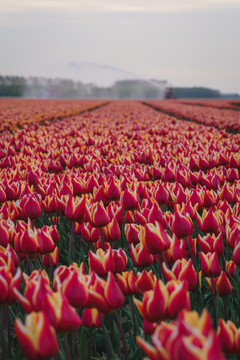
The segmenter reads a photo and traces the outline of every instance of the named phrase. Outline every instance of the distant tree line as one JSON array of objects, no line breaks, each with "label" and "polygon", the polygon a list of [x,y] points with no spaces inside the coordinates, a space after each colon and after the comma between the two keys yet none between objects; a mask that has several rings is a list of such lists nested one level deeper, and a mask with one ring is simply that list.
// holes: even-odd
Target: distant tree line
[{"label": "distant tree line", "polygon": [[0,96],[3,97],[22,97],[26,87],[27,83],[26,79],[24,77],[14,76],[1,76],[0,74]]},{"label": "distant tree line", "polygon": [[188,99],[194,99],[215,98],[222,98],[220,91],[207,88],[203,87],[174,87],[173,89],[173,93],[175,98]]},{"label": "distant tree line", "polygon": [[[106,87],[100,87],[93,83],[85,84],[80,81],[75,81],[67,79],[53,79],[37,77],[4,76],[0,76],[0,97],[13,97],[36,98],[48,98],[52,99],[63,98],[84,98],[133,99],[151,99],[174,98],[186,99],[209,98],[219,98],[223,97],[220,91],[202,87],[170,87],[166,81],[152,80],[148,81],[139,79],[128,79],[115,82],[112,86]],[[224,97],[228,95],[225,93]]]}]

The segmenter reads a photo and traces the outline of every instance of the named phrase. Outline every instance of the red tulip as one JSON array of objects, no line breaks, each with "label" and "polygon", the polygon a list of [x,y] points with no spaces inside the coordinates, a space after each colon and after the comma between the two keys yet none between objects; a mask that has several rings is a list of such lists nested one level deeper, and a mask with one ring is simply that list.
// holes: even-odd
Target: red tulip
[{"label": "red tulip", "polygon": [[96,228],[103,227],[109,224],[110,220],[109,216],[108,215],[102,202],[98,203],[95,203],[91,205],[87,205],[86,203],[86,215],[88,219],[88,220],[93,227],[98,227]]},{"label": "red tulip", "polygon": [[158,254],[166,250],[170,247],[170,238],[166,231],[161,224],[155,221],[155,225],[150,223],[146,224],[140,231],[141,231],[139,236],[142,244],[144,248],[148,253],[153,254]]},{"label": "red tulip", "polygon": [[206,277],[217,277],[219,276],[221,272],[221,268],[218,261],[217,253],[215,251],[214,253],[210,253],[204,254],[205,253],[200,253],[201,265],[201,269],[203,273]]},{"label": "red tulip", "polygon": [[197,285],[197,274],[193,264],[192,259],[187,260],[183,258],[184,259],[178,260],[176,261],[173,266],[171,270],[167,267],[165,263],[162,264],[163,271],[167,282],[173,279],[176,280],[185,280],[187,281],[189,290],[195,290],[195,289]]},{"label": "red tulip", "polygon": [[138,208],[140,200],[140,199],[136,191],[133,191],[127,187],[126,188],[121,194],[120,201],[122,205],[125,210],[132,210]]},{"label": "red tulip", "polygon": [[[100,319],[99,312],[96,308],[85,308],[83,312],[82,319],[82,324],[86,327],[92,328],[96,328],[100,327],[101,323]],[[101,314],[102,317],[104,317],[104,314]]]},{"label": "red tulip", "polygon": [[82,322],[76,311],[69,303],[67,299],[63,294],[57,293],[53,293],[46,295],[43,301],[42,309],[45,314],[48,318],[50,323],[54,327],[57,332],[66,331],[73,331],[81,326]]},{"label": "red tulip", "polygon": [[236,325],[233,322],[229,320],[226,322],[221,318],[219,321],[217,333],[222,349],[225,353],[237,354],[240,350],[240,329],[237,329]]},{"label": "red tulip", "polygon": [[43,312],[33,312],[26,316],[25,324],[24,325],[20,319],[16,319],[14,325],[18,340],[23,353],[26,357],[26,358],[31,360],[46,359],[51,357],[58,353],[58,344],[54,328],[50,324],[48,319]]},{"label": "red tulip", "polygon": [[130,250],[131,258],[133,262],[134,266],[139,267],[145,267],[150,266],[153,262],[153,255],[152,255],[145,250],[143,246],[139,243],[140,244],[137,244],[135,248],[133,244],[130,245]]},{"label": "red tulip", "polygon": [[178,212],[175,212],[171,220],[171,229],[172,231],[179,239],[184,238],[185,238],[192,235],[193,231],[193,224],[191,218],[188,216],[186,216]]}]

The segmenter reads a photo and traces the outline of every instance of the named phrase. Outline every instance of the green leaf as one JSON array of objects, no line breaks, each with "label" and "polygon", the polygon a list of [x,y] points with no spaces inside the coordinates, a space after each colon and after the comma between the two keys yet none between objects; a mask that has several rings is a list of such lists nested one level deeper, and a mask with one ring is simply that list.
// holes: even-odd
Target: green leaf
[{"label": "green leaf", "polygon": [[80,344],[79,348],[80,356],[81,360],[87,360],[88,356],[88,341],[87,336],[83,330],[82,329],[80,336]]}]

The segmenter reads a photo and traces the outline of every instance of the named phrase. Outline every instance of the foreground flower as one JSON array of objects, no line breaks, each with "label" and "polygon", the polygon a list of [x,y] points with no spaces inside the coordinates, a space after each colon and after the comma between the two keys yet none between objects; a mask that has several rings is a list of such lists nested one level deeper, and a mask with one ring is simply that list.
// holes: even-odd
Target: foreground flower
[{"label": "foreground flower", "polygon": [[189,360],[223,360],[225,359],[222,353],[219,339],[212,327],[210,317],[206,310],[202,313],[201,318],[195,310],[191,312],[184,310],[180,314],[177,320],[174,322],[167,323],[163,322],[155,328],[153,335],[151,337],[152,345],[148,343],[139,336],[136,339],[138,344],[151,360],[180,360],[184,359]]},{"label": "foreground flower", "polygon": [[136,293],[137,292],[136,285],[136,279],[133,270],[129,271],[131,272],[123,272],[121,275],[117,273],[116,275],[119,286],[122,291],[124,295],[131,295]]},{"label": "foreground flower", "polygon": [[163,270],[166,280],[167,281],[174,279],[177,280],[186,280],[188,283],[188,289],[194,291],[197,285],[197,273],[194,267],[192,259],[187,260],[183,258],[184,259],[178,260],[176,261],[173,266],[171,270],[167,267],[165,263],[162,264]]},{"label": "foreground flower", "polygon": [[193,234],[193,225],[192,221],[190,217],[182,214],[180,212],[176,211],[172,217],[170,222],[172,231],[179,239],[187,237]]},{"label": "foreground flower", "polygon": [[53,291],[50,287],[49,279],[47,277],[44,272],[38,271],[35,270],[29,277],[25,274],[23,274],[25,285],[24,295],[21,294],[17,288],[12,289],[17,300],[25,311],[29,313],[33,311],[42,311],[42,304],[44,299],[47,294],[52,294]]},{"label": "foreground flower", "polygon": [[131,242],[130,249],[131,258],[135,267],[145,267],[150,266],[153,262],[153,255],[147,252],[141,244],[142,243],[137,244],[135,248]]},{"label": "foreground flower", "polygon": [[31,360],[46,359],[51,357],[58,353],[58,344],[54,328],[50,325],[49,320],[43,312],[35,313],[37,312],[32,312],[31,314],[27,315],[25,321],[24,325],[20,319],[16,319],[14,325],[18,340],[21,348],[26,358]]},{"label": "foreground flower", "polygon": [[97,227],[98,228],[103,227],[108,225],[110,221],[110,219],[108,215],[102,202],[98,202],[88,205],[86,203],[86,215],[87,219],[93,227]]},{"label": "foreground flower", "polygon": [[[100,327],[101,323],[100,319],[99,312],[96,308],[85,308],[83,312],[82,318],[82,322],[85,327],[94,328],[96,328]],[[104,314],[101,314],[102,317],[104,317]]]},{"label": "foreground flower", "polygon": [[216,252],[212,253],[210,253],[204,254],[205,253],[200,253],[201,263],[201,269],[203,273],[206,277],[218,277],[221,273],[221,269]]},{"label": "foreground flower", "polygon": [[50,322],[54,327],[58,331],[73,331],[80,327],[82,323],[81,320],[76,311],[69,303],[66,297],[59,293],[53,293],[47,295],[44,299],[42,309],[47,316]]},{"label": "foreground flower", "polygon": [[[213,279],[213,283],[214,293],[217,294],[217,290],[220,297],[230,295],[232,292],[232,287],[230,282],[225,272],[222,271],[220,276],[216,278]],[[212,283],[211,278],[206,278],[208,285],[212,292]]]},{"label": "foreground flower", "polygon": [[110,272],[108,273],[107,282],[102,279],[98,278],[88,291],[89,295],[89,304],[93,307],[97,308],[100,312],[107,313],[111,312],[123,306],[124,302],[124,296],[119,286],[115,280],[113,274]]},{"label": "foreground flower", "polygon": [[198,213],[197,211],[196,216],[196,217],[199,228],[202,232],[207,233],[213,233],[217,235],[218,233],[222,231],[222,227],[224,222],[223,214],[222,211],[218,210],[214,211],[212,207],[211,206],[209,210],[204,209],[204,210],[201,217]]},{"label": "foreground flower", "polygon": [[138,208],[140,200],[140,198],[136,190],[134,191],[126,187],[126,189],[122,192],[120,197],[120,201],[122,205],[125,210],[132,210]]},{"label": "foreground flower", "polygon": [[139,237],[142,244],[144,248],[148,253],[153,254],[158,254],[166,250],[170,247],[170,238],[166,231],[163,227],[159,222],[155,221],[155,224],[149,223],[147,224],[143,227],[141,227]]},{"label": "foreground flower", "polygon": [[168,318],[172,318],[176,317],[179,311],[183,309],[190,309],[190,300],[188,292],[188,286],[186,281],[170,280],[166,285],[159,279],[154,290],[150,290],[144,293],[142,302],[135,298],[134,301],[140,313],[144,319],[150,322],[155,322],[163,320]]},{"label": "foreground flower", "polygon": [[[81,274],[79,274],[75,269],[68,274],[60,288],[62,293],[65,295],[68,301],[72,306],[76,308],[80,308],[84,307],[87,303],[88,299],[88,291],[87,286],[84,281]],[[60,278],[59,281],[60,283]]]},{"label": "foreground flower", "polygon": [[20,268],[18,268],[16,274],[15,273],[14,277],[7,266],[1,266],[0,269],[0,304],[9,304],[13,303],[15,299],[14,290],[15,289],[20,290],[21,280],[21,275],[22,273]]},{"label": "foreground flower", "polygon": [[20,205],[22,206],[24,213],[24,215],[28,218],[33,219],[31,220],[37,219],[40,217],[41,213],[41,197],[36,193],[32,194],[26,195],[21,199]]},{"label": "foreground flower", "polygon": [[231,321],[230,320],[226,322],[222,319],[219,320],[219,321],[217,333],[223,350],[226,353],[230,353],[234,354],[235,353],[239,353],[240,349],[240,329],[237,329],[236,325]]}]

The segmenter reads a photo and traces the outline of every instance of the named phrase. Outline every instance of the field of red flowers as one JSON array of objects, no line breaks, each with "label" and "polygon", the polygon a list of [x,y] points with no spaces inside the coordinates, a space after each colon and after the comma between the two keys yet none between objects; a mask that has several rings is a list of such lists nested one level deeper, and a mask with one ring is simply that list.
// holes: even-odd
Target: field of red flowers
[{"label": "field of red flowers", "polygon": [[0,339],[1,359],[92,359],[213,360],[238,359],[240,354],[240,144],[240,108],[238,103],[211,102],[150,101],[146,104],[139,101],[61,100],[0,100],[0,318],[1,334]]}]

